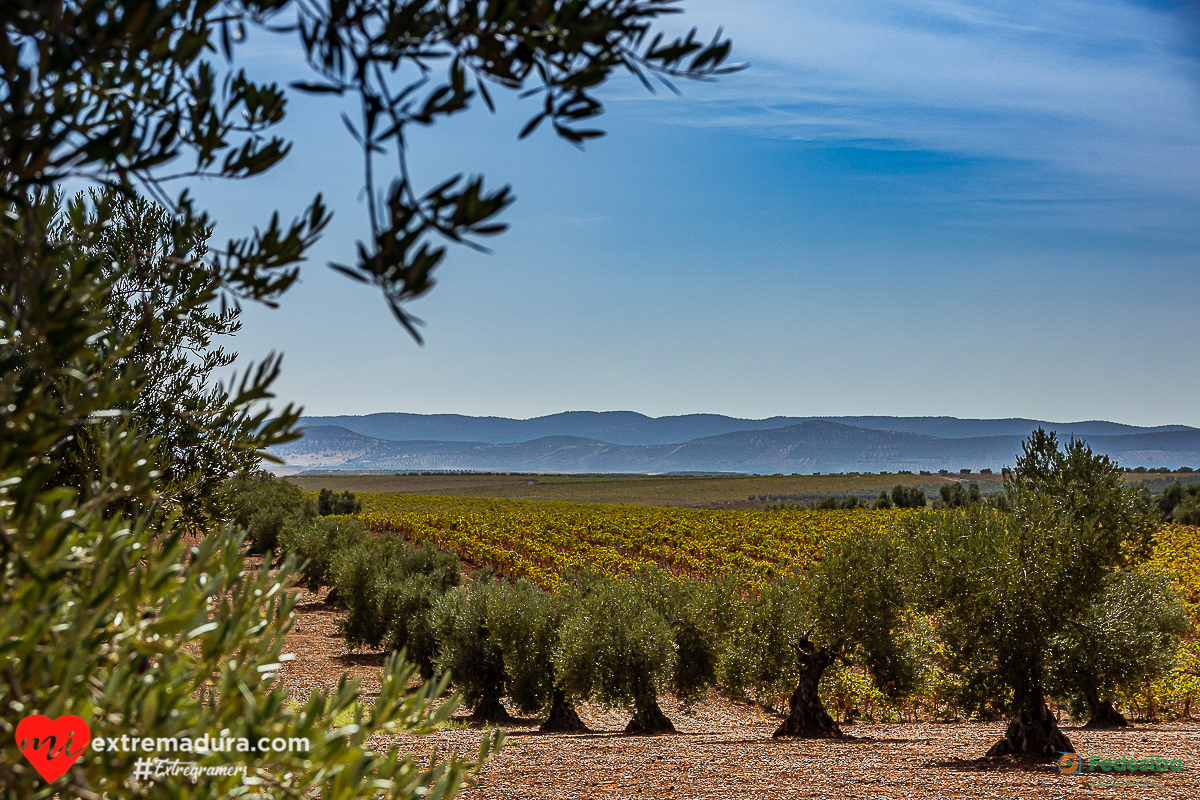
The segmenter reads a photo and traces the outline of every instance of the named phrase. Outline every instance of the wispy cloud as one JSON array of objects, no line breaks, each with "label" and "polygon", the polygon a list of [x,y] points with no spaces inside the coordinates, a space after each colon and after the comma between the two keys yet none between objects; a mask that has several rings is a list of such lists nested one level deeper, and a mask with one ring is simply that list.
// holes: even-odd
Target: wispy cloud
[{"label": "wispy cloud", "polygon": [[702,89],[689,89],[686,102],[653,103],[654,112],[684,124],[736,128],[771,137],[827,143],[857,143],[880,147],[925,149],[974,158],[1006,159],[1096,179],[1114,190],[1194,197],[1200,193],[1200,99],[1195,80],[1199,61],[1186,42],[1191,31],[1184,19],[1168,8],[1111,0],[979,3],[962,0],[754,0],[689,0],[682,22],[709,31],[722,23],[734,40],[737,56],[752,63],[752,69]]}]

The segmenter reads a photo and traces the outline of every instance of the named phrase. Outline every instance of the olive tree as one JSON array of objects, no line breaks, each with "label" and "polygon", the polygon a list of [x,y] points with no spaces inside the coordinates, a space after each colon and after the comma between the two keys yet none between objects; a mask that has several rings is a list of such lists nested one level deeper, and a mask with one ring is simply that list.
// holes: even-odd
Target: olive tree
[{"label": "olive tree", "polygon": [[323,488],[319,491],[317,503],[317,513],[321,516],[358,514],[362,512],[363,506],[362,501],[357,499],[353,493],[346,491],[338,494],[327,488]]},{"label": "olive tree", "polygon": [[988,753],[1049,759],[1074,749],[1059,728],[1046,702],[1054,640],[1068,633],[1106,589],[1110,575],[1146,555],[1157,523],[1141,494],[1122,485],[1120,468],[1105,456],[1094,454],[1084,441],[1074,440],[1061,450],[1054,434],[1038,429],[1022,444],[1023,452],[1005,482],[1010,512],[974,509],[910,519],[911,552],[925,610],[941,615],[940,634],[947,643],[953,667],[965,677],[966,697],[981,701],[1001,693],[1009,697],[1011,720],[1005,735]]},{"label": "olive tree", "polygon": [[510,722],[512,717],[500,702],[505,693],[506,677],[501,638],[495,635],[490,621],[489,610],[493,596],[505,590],[503,583],[477,583],[450,591],[437,600],[431,612],[432,625],[437,644],[436,669],[449,677],[466,702],[473,705],[472,719],[489,723]]},{"label": "olive tree", "polygon": [[615,581],[598,586],[583,598],[561,629],[555,663],[559,685],[566,693],[583,698],[594,698],[607,705],[622,706],[632,710],[633,716],[626,729],[626,733],[643,734],[674,732],[674,726],[660,709],[656,699],[671,677],[675,662],[674,636],[669,624],[641,598],[633,586]]},{"label": "olive tree", "polygon": [[903,612],[906,608],[905,582],[901,570],[900,545],[893,536],[859,528],[827,547],[819,562],[803,575],[776,582],[744,600],[742,616],[720,669],[725,691],[737,695],[753,688],[791,687],[787,717],[773,735],[809,738],[840,738],[844,734],[822,704],[818,688],[827,668],[836,663],[865,667],[875,684],[890,697],[900,697],[915,686],[917,668],[901,637]]},{"label": "olive tree", "polygon": [[1168,486],[1155,502],[1155,506],[1165,518],[1189,525],[1200,525],[1200,484],[1193,483],[1186,487],[1176,480],[1172,485]]},{"label": "olive tree", "polygon": [[520,711],[527,713],[545,712],[547,716],[539,729],[544,732],[587,732],[586,727],[570,702],[567,693],[558,683],[553,657],[559,646],[560,631],[570,615],[577,599],[573,592],[549,593],[523,579],[513,584],[502,584],[500,589],[489,594],[489,632],[499,642],[504,668],[507,695]]},{"label": "olive tree", "polygon": [[[333,586],[333,562],[343,553],[355,548],[369,536],[364,526],[357,520],[337,520],[317,518],[301,520],[282,529],[279,538],[280,546],[284,553],[295,558],[300,566],[299,572],[304,586],[310,591],[316,593],[324,586]],[[344,605],[337,596],[336,589],[331,588],[325,599],[327,603]]]},{"label": "olive tree", "polygon": [[298,486],[275,478],[263,469],[238,475],[228,482],[228,497],[231,521],[246,529],[253,553],[274,553],[280,546],[280,541],[288,529],[295,530],[316,519],[316,508]]},{"label": "olive tree", "polygon": [[1048,687],[1051,694],[1068,698],[1077,716],[1088,715],[1087,728],[1126,727],[1128,722],[1112,703],[1120,687],[1132,687],[1161,677],[1173,668],[1181,637],[1190,625],[1185,607],[1172,591],[1170,577],[1155,574],[1143,569],[1117,570],[1106,578],[1103,591],[1079,617],[1072,619],[1050,643]]},{"label": "olive tree", "polygon": [[898,484],[892,489],[890,498],[892,505],[898,508],[924,508],[926,504],[926,497],[925,490],[918,487],[910,487]]},{"label": "olive tree", "polygon": [[675,653],[674,666],[665,687],[683,703],[691,703],[703,697],[718,681],[718,666],[725,642],[734,624],[735,592],[733,583],[692,579],[682,580],[655,570],[639,575],[635,584],[642,598],[671,627]]},{"label": "olive tree", "polygon": [[345,539],[346,548],[332,556],[332,573],[339,602],[346,606],[348,613],[340,627],[349,648],[365,645],[404,652],[420,669],[423,678],[429,679],[434,675],[438,649],[432,614],[439,599],[460,581],[459,565],[454,554],[438,552],[428,542],[418,549],[398,537],[353,536]]},{"label": "olive tree", "polygon": [[[197,302],[198,298],[217,298],[221,283],[205,260],[212,229],[185,225],[156,202],[110,190],[92,190],[72,198],[70,212],[58,214],[59,223],[47,231],[50,239],[65,246],[83,248],[100,261],[107,289],[95,297],[96,308],[112,334],[92,343],[104,352],[118,336],[132,345],[113,365],[139,376],[137,396],[127,411],[130,419],[158,439],[159,493],[190,520],[200,520],[205,512],[221,514],[219,487],[229,473],[252,471],[260,461],[254,450],[239,447],[239,433],[230,417],[220,414],[229,397],[228,389],[212,379],[216,372],[233,364],[236,354],[221,346],[240,330],[239,308]],[[91,472],[99,425],[77,426],[73,451],[61,472],[63,481],[79,486]],[[95,209],[106,209],[108,217],[102,225]],[[262,545],[257,534],[251,531],[255,545]],[[217,507],[200,508],[205,504],[219,503]]]}]

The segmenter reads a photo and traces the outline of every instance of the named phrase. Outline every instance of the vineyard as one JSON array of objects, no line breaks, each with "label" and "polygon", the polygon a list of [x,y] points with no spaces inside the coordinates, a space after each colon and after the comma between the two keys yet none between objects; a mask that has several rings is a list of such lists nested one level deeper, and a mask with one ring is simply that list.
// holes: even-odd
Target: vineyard
[{"label": "vineyard", "polygon": [[454,498],[364,493],[362,520],[375,533],[397,533],[414,544],[431,539],[438,548],[453,552],[470,565],[488,565],[511,578],[526,577],[548,590],[558,588],[564,571],[584,568],[622,575],[648,563],[676,575],[734,578],[751,585],[812,562],[825,546],[853,529],[886,530],[904,512],[897,510],[805,511],[721,511]]},{"label": "vineyard", "polygon": [[[724,511],[386,494],[361,494],[364,508],[359,517],[372,533],[398,535],[415,544],[428,541],[476,568],[488,567],[510,578],[527,578],[546,589],[556,590],[572,568],[623,575],[650,565],[676,576],[728,578],[752,590],[775,577],[810,567],[825,547],[853,531],[883,532],[896,526],[908,510],[816,510]],[[1186,603],[1193,624],[1172,672],[1148,685],[1124,687],[1123,701],[1138,718],[1190,717],[1200,695],[1200,545],[1195,527],[1167,524],[1160,529],[1150,567],[1172,577],[1176,591]],[[909,635],[921,639],[929,654],[923,690],[902,706],[889,703],[859,672],[852,669],[831,669],[821,690],[831,708],[853,710],[882,719],[956,716],[947,698],[954,694],[955,680],[944,672],[938,660],[939,646],[926,620],[913,620]]]},{"label": "vineyard", "polygon": [[1141,710],[1144,717],[1154,717],[1164,705],[1168,714],[1188,718],[1192,716],[1194,703],[1200,699],[1200,528],[1169,523],[1160,530],[1151,564],[1158,571],[1171,576],[1176,591],[1187,607],[1191,622],[1191,629],[1185,639],[1173,672],[1148,687],[1127,693],[1127,702]]}]

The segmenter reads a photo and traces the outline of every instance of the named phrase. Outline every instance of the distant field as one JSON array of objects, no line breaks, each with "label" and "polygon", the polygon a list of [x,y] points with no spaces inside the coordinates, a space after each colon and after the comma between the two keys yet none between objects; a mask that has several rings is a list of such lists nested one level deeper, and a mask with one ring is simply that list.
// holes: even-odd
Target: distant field
[{"label": "distant field", "polygon": [[289,481],[309,491],[327,488],[337,491],[535,500],[586,503],[608,503],[649,506],[758,508],[786,497],[784,502],[825,497],[829,495],[873,497],[882,489],[900,484],[925,487],[931,499],[937,496],[939,485],[958,480],[978,481],[985,495],[1001,490],[1000,475],[932,476],[888,474],[826,476],[619,477],[467,474],[461,475],[310,475],[286,477]]}]

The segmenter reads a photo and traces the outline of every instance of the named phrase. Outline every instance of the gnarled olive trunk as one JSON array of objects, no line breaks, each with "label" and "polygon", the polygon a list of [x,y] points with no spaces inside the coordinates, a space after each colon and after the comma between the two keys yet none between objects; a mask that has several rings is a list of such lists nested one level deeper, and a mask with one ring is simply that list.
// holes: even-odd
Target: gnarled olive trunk
[{"label": "gnarled olive trunk", "polygon": [[588,732],[589,730],[579,717],[575,710],[566,700],[565,692],[561,690],[554,690],[552,703],[548,717],[540,727],[540,732]]},{"label": "gnarled olive trunk", "polygon": [[1110,701],[1100,699],[1098,692],[1089,690],[1084,693],[1090,709],[1090,718],[1084,727],[1088,729],[1109,729],[1129,726],[1127,719],[1119,712],[1115,708]]},{"label": "gnarled olive trunk", "polygon": [[1074,746],[1060,730],[1042,695],[1038,692],[1026,702],[1017,707],[1015,715],[1006,729],[1005,737],[997,742],[987,753],[987,757],[1011,756],[1046,761],[1056,760],[1061,753],[1075,752]]},{"label": "gnarled olive trunk", "polygon": [[483,695],[478,702],[470,718],[473,721],[494,724],[514,722],[513,718],[504,707],[500,701],[501,695],[493,692],[488,692]]},{"label": "gnarled olive trunk", "polygon": [[646,735],[677,732],[672,723],[663,713],[655,700],[651,700],[647,703],[640,703],[635,706],[634,715],[625,730],[625,734],[640,735]]},{"label": "gnarled olive trunk", "polygon": [[799,683],[789,699],[789,714],[782,724],[774,733],[774,737],[827,738],[845,738],[836,722],[825,710],[818,694],[818,685],[824,671],[835,659],[834,653],[826,648],[818,648],[805,638],[800,645],[804,656],[803,673]]}]

